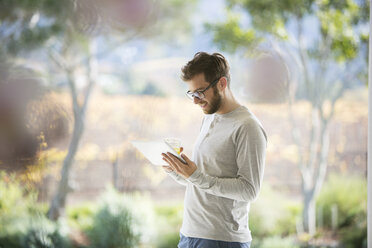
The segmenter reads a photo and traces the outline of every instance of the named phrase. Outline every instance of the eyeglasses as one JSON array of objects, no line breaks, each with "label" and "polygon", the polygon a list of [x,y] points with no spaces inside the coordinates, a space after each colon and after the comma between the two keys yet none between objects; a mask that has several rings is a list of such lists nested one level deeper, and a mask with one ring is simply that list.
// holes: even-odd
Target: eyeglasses
[{"label": "eyeglasses", "polygon": [[200,100],[204,98],[205,98],[205,96],[204,92],[208,91],[207,90],[218,82],[220,78],[217,79],[211,83],[208,87],[203,90],[196,91],[194,92],[188,91],[187,90],[186,95],[189,99],[193,101],[195,99],[193,98],[198,98]]}]

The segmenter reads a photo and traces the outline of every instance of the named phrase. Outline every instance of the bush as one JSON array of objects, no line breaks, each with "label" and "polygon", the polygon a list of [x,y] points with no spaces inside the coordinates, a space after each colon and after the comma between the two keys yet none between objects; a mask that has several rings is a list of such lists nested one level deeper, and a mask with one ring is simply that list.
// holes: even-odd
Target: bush
[{"label": "bush", "polygon": [[44,217],[40,217],[32,222],[29,227],[27,232],[22,238],[22,248],[64,248],[72,247],[70,243],[67,236],[67,228],[63,232],[63,224],[60,222],[56,223],[49,220]]},{"label": "bush", "polygon": [[367,248],[367,220],[365,219],[361,220],[360,224],[353,225],[353,226],[341,229],[340,234],[342,243],[344,244],[345,248]]},{"label": "bush", "polygon": [[92,228],[93,224],[93,217],[97,211],[97,207],[94,205],[90,203],[86,203],[81,205],[67,208],[66,211],[67,216],[69,225],[74,228],[81,230],[87,230]]},{"label": "bush", "polygon": [[89,238],[91,247],[120,247],[125,248],[134,247],[138,245],[140,240],[140,233],[137,233],[132,227],[136,220],[133,216],[129,209],[122,207],[115,209],[107,205],[100,209],[95,217],[94,216],[93,226],[87,233]]},{"label": "bush", "polygon": [[136,247],[141,243],[146,243],[150,241],[153,234],[152,205],[148,200],[135,196],[131,197],[120,194],[112,188],[109,188],[103,197],[102,202],[99,207],[93,218],[93,224],[91,228],[85,231],[90,241],[90,247],[94,248],[103,247],[108,247],[123,248]]},{"label": "bush", "polygon": [[16,180],[14,176],[8,176],[5,172],[0,172],[0,177],[0,236],[16,234],[14,233],[20,231],[27,231],[22,226],[21,220],[26,219],[30,216],[37,214],[41,211],[38,207],[37,200],[37,194],[33,191],[27,190],[19,184]]},{"label": "bush", "polygon": [[355,216],[361,213],[366,212],[367,206],[367,184],[366,180],[356,177],[343,177],[331,175],[328,181],[324,186],[322,190],[317,199],[317,207],[323,208],[323,213],[324,223],[325,227],[331,227],[331,209],[333,205],[336,205],[338,209],[338,227],[340,228],[348,226],[352,223],[355,218]]},{"label": "bush", "polygon": [[183,211],[183,203],[176,204],[159,205],[155,207],[155,212],[157,216],[158,236],[156,244],[156,247],[161,248],[172,248],[177,247],[180,238],[179,235],[179,231],[181,227],[182,223]]},{"label": "bush", "polygon": [[[254,247],[261,248],[299,248],[299,246],[296,242],[295,238],[290,237],[286,237],[274,236],[272,237],[264,238],[262,241],[257,244],[254,245]],[[253,247],[253,242],[252,245]]]},{"label": "bush", "polygon": [[296,227],[299,220],[299,216],[301,215],[302,208],[300,203],[290,201],[286,201],[283,203],[283,207],[284,211],[281,214],[276,223],[274,232],[278,235],[284,236],[295,235],[297,232]]},{"label": "bush", "polygon": [[254,239],[262,239],[269,236],[276,235],[283,236],[292,234],[296,234],[296,222],[301,210],[300,204],[289,201],[282,195],[278,192],[272,190],[269,186],[265,185],[263,188],[257,201],[251,204],[251,209],[249,215],[249,225]]},{"label": "bush", "polygon": [[38,247],[42,248],[47,247],[69,247],[70,245],[67,238],[68,230],[62,221],[56,223],[49,221],[46,217],[46,210],[45,205],[37,203],[37,193],[20,185],[16,180],[14,176],[10,176],[3,172],[0,175],[0,248],[29,248]]},{"label": "bush", "polygon": [[331,226],[331,210],[332,206],[337,206],[338,212],[337,230],[340,234],[342,243],[347,247],[366,247],[367,237],[367,182],[365,178],[355,177],[350,177],[331,175],[317,199],[317,207],[323,209],[324,226],[330,228]]},{"label": "bush", "polygon": [[22,248],[22,244],[21,246],[22,241],[22,237],[24,237],[19,233],[14,234],[1,236],[0,237],[0,248]]}]

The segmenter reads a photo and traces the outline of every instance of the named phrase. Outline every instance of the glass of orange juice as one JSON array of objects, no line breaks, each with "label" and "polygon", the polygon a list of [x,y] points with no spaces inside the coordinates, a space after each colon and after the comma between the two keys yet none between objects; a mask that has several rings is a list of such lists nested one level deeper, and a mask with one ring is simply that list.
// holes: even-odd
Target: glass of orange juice
[{"label": "glass of orange juice", "polygon": [[163,140],[167,143],[179,154],[181,153],[181,141],[180,139],[171,137],[172,138],[166,138]]}]

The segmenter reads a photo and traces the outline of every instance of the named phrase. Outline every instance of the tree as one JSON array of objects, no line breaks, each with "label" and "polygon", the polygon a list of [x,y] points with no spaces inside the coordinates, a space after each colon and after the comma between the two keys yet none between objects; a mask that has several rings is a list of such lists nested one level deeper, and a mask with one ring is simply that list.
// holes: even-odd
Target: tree
[{"label": "tree", "polygon": [[[270,0],[227,0],[229,13],[228,19],[223,22],[205,25],[214,35],[214,41],[221,49],[231,52],[239,50],[246,50],[251,51],[270,40],[274,43],[291,45],[287,51],[288,54],[293,54],[292,61],[298,61],[295,70],[299,70],[299,77],[282,85],[287,93],[288,106],[292,136],[298,150],[297,164],[302,176],[303,212],[303,226],[305,231],[311,234],[315,234],[315,199],[321,189],[326,176],[329,145],[329,125],[333,117],[336,103],[347,87],[352,87],[358,79],[365,80],[366,70],[360,65],[367,56],[368,26],[369,1],[359,1],[347,0],[343,1],[323,0],[318,1],[310,0],[286,0],[282,1]],[[307,145],[303,145],[303,137],[293,115],[292,108],[295,100],[300,98],[306,99],[311,105],[311,125],[309,133],[309,141]],[[240,16],[246,14],[248,22],[243,22]],[[310,26],[314,33],[309,33]]]},{"label": "tree", "polygon": [[[56,72],[61,73],[69,88],[71,94],[74,120],[73,132],[67,154],[63,162],[60,181],[48,213],[50,219],[56,220],[60,215],[65,205],[67,194],[71,189],[69,185],[69,175],[85,126],[84,119],[91,92],[98,74],[97,59],[103,57],[118,47],[123,45],[126,41],[141,37],[147,37],[159,34],[163,23],[175,18],[182,18],[183,14],[179,14],[184,5],[182,1],[176,0],[164,1],[157,4],[149,0],[116,0],[104,1],[70,0],[56,1],[48,0],[26,1],[21,0],[15,1],[9,1],[3,0],[0,4],[0,31],[1,49],[9,55],[18,56],[25,56],[32,50],[42,51],[47,54],[45,66],[52,67],[48,62],[54,62]],[[85,87],[81,90],[77,85],[77,74],[83,72]],[[98,50],[96,45],[104,43],[103,48]],[[181,32],[186,25],[181,27],[176,31]]]}]

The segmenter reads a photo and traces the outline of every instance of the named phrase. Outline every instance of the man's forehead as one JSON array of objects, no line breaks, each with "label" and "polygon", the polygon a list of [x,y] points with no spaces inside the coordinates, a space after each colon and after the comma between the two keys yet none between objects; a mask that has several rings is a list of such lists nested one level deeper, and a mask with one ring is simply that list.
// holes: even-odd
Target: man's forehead
[{"label": "man's forehead", "polygon": [[209,86],[207,85],[206,85],[202,87],[196,87],[198,88],[194,87],[193,87],[189,85],[189,91],[192,92],[203,90]]},{"label": "man's forehead", "polygon": [[209,86],[209,83],[204,79],[204,75],[196,75],[189,81],[187,81],[188,86],[189,90],[189,91],[193,92],[198,90],[202,90]]}]

